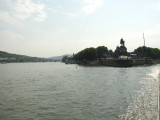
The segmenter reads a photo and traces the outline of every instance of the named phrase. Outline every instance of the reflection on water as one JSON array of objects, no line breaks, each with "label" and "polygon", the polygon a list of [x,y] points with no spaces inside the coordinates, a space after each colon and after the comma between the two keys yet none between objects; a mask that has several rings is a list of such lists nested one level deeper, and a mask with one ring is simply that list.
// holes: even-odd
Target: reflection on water
[{"label": "reflection on water", "polygon": [[125,114],[121,115],[121,119],[128,120],[157,120],[158,110],[158,103],[157,105],[159,90],[159,76],[160,68],[158,67],[154,67],[156,68],[153,68],[146,78],[141,81],[142,86],[141,87],[136,93],[133,97],[134,102],[127,101],[130,103],[127,109],[127,112]]},{"label": "reflection on water", "polygon": [[[151,118],[156,118],[156,106],[157,80],[154,75],[151,75],[151,73],[155,73],[159,66],[122,68],[102,67],[87,67],[72,65],[67,65],[60,63],[17,63],[13,64],[0,64],[0,119],[5,120],[73,120],[108,120],[131,119],[141,118],[143,120],[144,117],[148,119]],[[152,113],[149,111],[152,110]]]}]

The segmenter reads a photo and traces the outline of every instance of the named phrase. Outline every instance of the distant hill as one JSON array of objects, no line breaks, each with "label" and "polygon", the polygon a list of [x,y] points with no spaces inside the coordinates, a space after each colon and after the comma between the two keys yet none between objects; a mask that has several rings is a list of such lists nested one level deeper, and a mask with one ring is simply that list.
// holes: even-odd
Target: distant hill
[{"label": "distant hill", "polygon": [[24,55],[22,55],[14,54],[2,51],[0,51],[0,62],[46,62],[53,61],[53,60],[45,58],[32,57]]},{"label": "distant hill", "polygon": [[70,54],[64,54],[66,55],[59,56],[55,56],[48,58],[56,61],[62,61],[62,59],[64,56],[71,57],[73,56]]}]

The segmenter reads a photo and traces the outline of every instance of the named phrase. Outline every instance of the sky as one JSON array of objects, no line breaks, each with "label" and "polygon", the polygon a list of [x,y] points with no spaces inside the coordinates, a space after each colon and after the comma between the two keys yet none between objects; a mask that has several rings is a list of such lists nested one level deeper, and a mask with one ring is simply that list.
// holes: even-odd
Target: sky
[{"label": "sky", "polygon": [[143,34],[144,32],[147,47],[160,48],[160,0],[0,0],[0,51],[4,51],[24,55],[40,57],[46,57],[58,56],[66,54],[71,54],[76,53],[86,48],[91,47],[105,46],[109,49],[111,49],[114,51],[117,46],[120,45],[120,39],[123,38],[128,51],[129,53],[138,47],[144,45],[143,38]]}]

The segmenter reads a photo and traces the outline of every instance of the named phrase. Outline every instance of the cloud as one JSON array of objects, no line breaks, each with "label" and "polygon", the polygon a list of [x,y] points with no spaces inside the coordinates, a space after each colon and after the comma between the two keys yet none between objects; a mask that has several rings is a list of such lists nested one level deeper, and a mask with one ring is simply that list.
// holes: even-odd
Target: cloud
[{"label": "cloud", "polygon": [[66,15],[72,17],[74,17],[78,15],[80,13],[77,13],[65,12],[57,10],[53,10],[52,8],[49,9],[53,11],[52,12],[61,14]]},{"label": "cloud", "polygon": [[86,13],[89,14],[95,12],[99,6],[100,7],[102,4],[103,6],[103,0],[83,0],[87,5],[83,7],[82,8],[81,10]]},{"label": "cloud", "polygon": [[45,11],[44,10],[45,6],[42,4],[34,2],[31,0],[6,0],[6,2],[8,6],[11,11],[11,14],[15,17],[21,20],[24,20],[30,17],[33,17],[34,15],[34,20],[37,21],[43,21],[45,20],[47,16]]},{"label": "cloud", "polygon": [[[77,6],[79,7],[77,10],[77,8],[73,11],[75,12],[69,12],[57,9],[49,8],[47,8],[51,10],[55,13],[58,13],[73,17],[77,16],[84,13],[86,14],[90,14],[95,12],[99,7],[103,5],[103,0],[71,0],[75,2],[81,2],[79,3],[83,5]],[[60,6],[60,8],[63,8],[63,6]]]},{"label": "cloud", "polygon": [[2,21],[2,22],[7,24],[8,26],[8,24],[11,25],[18,25],[16,26],[21,25],[16,19],[12,17],[10,13],[5,11],[0,11],[0,21]]},{"label": "cloud", "polygon": [[78,15],[77,13],[64,13],[69,16],[74,17]]}]

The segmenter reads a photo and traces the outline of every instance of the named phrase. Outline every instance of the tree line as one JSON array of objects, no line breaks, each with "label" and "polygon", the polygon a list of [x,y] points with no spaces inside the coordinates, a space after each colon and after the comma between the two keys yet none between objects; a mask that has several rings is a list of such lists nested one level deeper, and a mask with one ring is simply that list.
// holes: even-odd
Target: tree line
[{"label": "tree line", "polygon": [[160,49],[156,48],[147,47],[143,46],[144,47],[138,47],[138,48],[134,50],[134,53],[139,57],[145,57],[155,59],[160,59]]},{"label": "tree line", "polygon": [[[160,49],[156,48],[147,47],[143,46],[144,47],[139,47],[132,52],[130,53],[126,52],[123,52],[118,46],[117,49],[113,52],[112,50],[108,50],[108,48],[104,46],[100,46],[96,48],[93,47],[87,48],[83,50],[82,50],[74,55],[73,58],[76,61],[81,61],[83,60],[92,61],[96,59],[99,59],[105,57],[110,57],[117,58],[122,55],[127,55],[128,57],[131,53],[133,54],[135,54],[136,58],[147,58],[156,59],[160,59]],[[123,48],[123,50],[125,49],[127,48]]]},{"label": "tree line", "polygon": [[87,48],[79,52],[73,56],[73,59],[76,60],[86,60],[91,61],[96,59],[97,58],[101,58],[107,55],[109,55],[113,53],[112,50],[108,50],[108,48],[104,46],[100,46],[96,48],[90,47],[91,48]]}]

